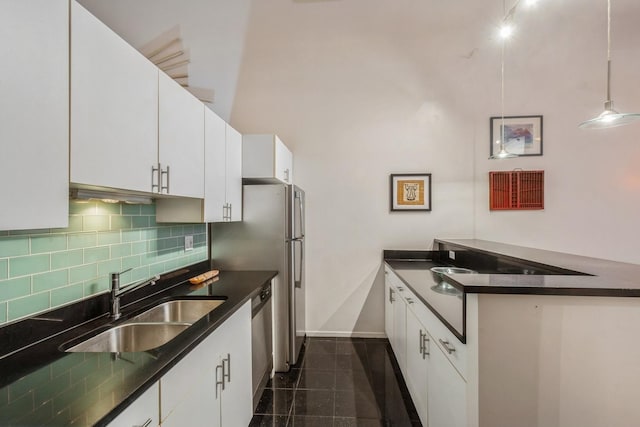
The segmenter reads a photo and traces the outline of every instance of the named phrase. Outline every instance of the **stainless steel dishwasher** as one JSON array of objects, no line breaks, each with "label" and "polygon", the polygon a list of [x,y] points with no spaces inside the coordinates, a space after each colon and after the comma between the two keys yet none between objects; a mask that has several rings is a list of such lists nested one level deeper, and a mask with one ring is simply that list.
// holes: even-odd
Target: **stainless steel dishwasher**
[{"label": "stainless steel dishwasher", "polygon": [[252,333],[252,379],[253,403],[254,411],[260,398],[264,388],[271,375],[273,368],[273,355],[272,312],[271,281],[264,285],[259,294],[252,299],[252,321],[251,325]]}]

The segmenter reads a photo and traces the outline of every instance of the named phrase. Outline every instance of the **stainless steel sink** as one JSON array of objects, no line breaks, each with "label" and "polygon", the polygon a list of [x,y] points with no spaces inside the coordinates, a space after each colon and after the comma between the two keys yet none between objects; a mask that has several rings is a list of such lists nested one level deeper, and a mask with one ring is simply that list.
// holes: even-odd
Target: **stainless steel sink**
[{"label": "stainless steel sink", "polygon": [[136,352],[149,350],[160,346],[166,343],[191,326],[191,323],[149,323],[128,323],[111,328],[77,345],[66,350],[68,352]]},{"label": "stainless steel sink", "polygon": [[225,300],[177,300],[160,304],[132,318],[130,321],[135,322],[185,322],[194,323],[222,304]]},{"label": "stainless steel sink", "polygon": [[134,317],[120,325],[115,326],[65,350],[69,352],[139,352],[154,349],[168,342],[187,329],[194,323],[221,305],[226,300],[176,300],[160,304]]}]

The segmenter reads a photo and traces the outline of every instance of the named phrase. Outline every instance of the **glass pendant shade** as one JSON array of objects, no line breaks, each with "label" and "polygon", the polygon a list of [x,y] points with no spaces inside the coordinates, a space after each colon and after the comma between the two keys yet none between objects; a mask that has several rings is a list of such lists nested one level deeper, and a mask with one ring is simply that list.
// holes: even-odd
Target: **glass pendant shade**
[{"label": "glass pendant shade", "polygon": [[489,159],[500,159],[513,158],[520,157],[517,155],[509,152],[503,147],[501,147],[500,151],[492,156],[491,155]]},{"label": "glass pendant shade", "polygon": [[618,113],[613,107],[613,102],[611,99],[610,83],[611,79],[611,0],[607,0],[607,78],[606,82],[607,100],[604,105],[604,111],[598,116],[592,119],[583,122],[578,126],[582,129],[603,129],[616,127],[628,124],[640,119],[640,113]]},{"label": "glass pendant shade", "polygon": [[620,113],[612,108],[612,101],[606,102],[604,111],[598,116],[592,119],[582,122],[579,126],[579,128],[586,129],[603,129],[616,127],[626,125],[640,119],[640,113]]}]

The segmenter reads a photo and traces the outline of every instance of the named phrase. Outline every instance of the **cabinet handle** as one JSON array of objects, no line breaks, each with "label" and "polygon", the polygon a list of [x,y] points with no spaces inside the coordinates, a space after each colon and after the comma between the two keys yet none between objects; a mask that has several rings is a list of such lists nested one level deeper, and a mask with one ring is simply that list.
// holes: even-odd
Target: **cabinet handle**
[{"label": "cabinet handle", "polygon": [[229,204],[228,217],[228,221],[231,221],[232,219],[232,205],[230,202]]},{"label": "cabinet handle", "polygon": [[427,347],[427,343],[431,344],[430,343],[430,339],[428,337],[428,333],[427,335],[426,331],[422,337],[422,354],[424,360],[428,354],[429,356],[430,354],[430,348],[428,351]]},{"label": "cabinet handle", "polygon": [[445,340],[439,339],[440,344],[443,346],[448,353],[449,354],[451,354],[456,351],[456,350],[454,346],[450,344],[448,340]]},{"label": "cabinet handle", "polygon": [[394,290],[390,288],[389,291],[389,299],[390,303],[393,303],[395,300],[395,298],[393,298]]},{"label": "cabinet handle", "polygon": [[284,170],[285,177],[285,181],[288,182],[289,182],[289,174],[290,172],[288,168]]},{"label": "cabinet handle", "polygon": [[[159,182],[160,178],[159,173],[160,169],[160,165],[158,162],[157,167],[156,167],[152,165],[152,177],[151,175],[152,181],[152,186],[151,184],[152,189],[152,193],[159,192]],[[156,174],[157,176],[157,182],[156,179]]]},{"label": "cabinet handle", "polygon": [[150,426],[152,422],[152,418],[148,418],[142,425],[136,426],[132,426],[135,427],[146,427]]},{"label": "cabinet handle", "polygon": [[[230,359],[230,355],[228,352],[227,357],[227,358],[222,360],[223,368],[223,383],[224,383],[226,378],[226,382],[231,382],[230,373],[230,369],[231,363]],[[225,373],[225,368],[224,370],[225,363],[227,367],[226,374]]]},{"label": "cabinet handle", "polygon": [[402,287],[397,287],[398,291],[402,291],[401,292],[405,289]]},{"label": "cabinet handle", "polygon": [[415,302],[411,299],[413,298],[408,298],[406,299],[409,304],[413,304]]},{"label": "cabinet handle", "polygon": [[[216,367],[215,380],[215,392],[216,400],[218,397],[218,385],[221,385],[223,391],[225,386],[224,381],[224,370],[223,365],[217,365]],[[223,376],[222,374],[219,381],[218,377],[218,369],[222,370]]]},{"label": "cabinet handle", "polygon": [[[167,190],[165,194],[169,194],[170,190],[170,168],[171,167],[167,166],[165,171],[160,168],[160,175],[161,173],[160,182],[161,186],[160,191],[161,194],[163,190]],[[163,176],[166,175],[166,186],[162,185],[163,181],[162,176]]]},{"label": "cabinet handle", "polygon": [[424,347],[423,333],[421,329],[419,331],[420,335],[419,340],[419,353],[423,355],[424,355]]}]

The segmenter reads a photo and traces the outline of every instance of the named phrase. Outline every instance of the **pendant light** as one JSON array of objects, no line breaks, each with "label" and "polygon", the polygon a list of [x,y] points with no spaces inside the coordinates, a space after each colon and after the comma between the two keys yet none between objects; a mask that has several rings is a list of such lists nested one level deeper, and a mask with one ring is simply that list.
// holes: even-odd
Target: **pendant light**
[{"label": "pendant light", "polygon": [[[491,155],[488,159],[505,159],[519,157],[515,154],[511,153],[506,150],[504,145],[505,137],[504,114],[505,83],[505,47],[506,39],[511,35],[511,31],[505,31],[505,29],[509,28],[507,21],[509,15],[505,15],[505,19],[503,21],[503,26],[501,32],[502,41],[501,56],[501,122],[500,129],[501,127],[499,145],[500,149],[498,153]],[[506,2],[503,0],[503,15],[506,11]],[[514,10],[515,6],[511,9]]]},{"label": "pendant light", "polygon": [[620,126],[628,124],[640,118],[640,113],[620,113],[614,110],[610,92],[611,58],[611,0],[607,0],[607,79],[606,83],[607,99],[604,104],[604,111],[598,116],[592,119],[582,122],[578,127],[584,129],[602,129]]}]

